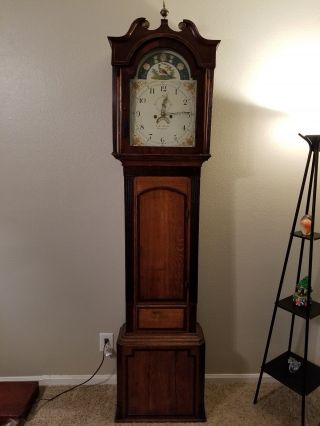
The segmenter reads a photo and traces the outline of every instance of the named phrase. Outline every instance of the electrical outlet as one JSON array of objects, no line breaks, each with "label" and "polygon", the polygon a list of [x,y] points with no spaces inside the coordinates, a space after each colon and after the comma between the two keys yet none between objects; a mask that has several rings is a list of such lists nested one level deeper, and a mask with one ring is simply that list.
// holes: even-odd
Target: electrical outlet
[{"label": "electrical outlet", "polygon": [[99,333],[99,350],[102,351],[103,351],[105,344],[105,340],[108,339],[111,348],[114,349],[113,340],[113,333]]}]

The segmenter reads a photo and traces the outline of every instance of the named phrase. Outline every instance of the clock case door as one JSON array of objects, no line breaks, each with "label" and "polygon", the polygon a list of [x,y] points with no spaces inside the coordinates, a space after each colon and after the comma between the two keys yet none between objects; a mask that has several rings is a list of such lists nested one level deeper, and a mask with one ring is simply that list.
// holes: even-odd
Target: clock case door
[{"label": "clock case door", "polygon": [[198,233],[200,168],[168,168],[164,170],[160,167],[125,167],[126,234],[126,313],[127,331],[142,332],[172,331],[181,332],[194,332],[196,328],[196,319],[198,267]]},{"label": "clock case door", "polygon": [[[201,37],[195,25],[190,20],[184,20],[179,26],[182,31],[175,31],[169,28],[167,19],[161,19],[161,26],[153,31],[148,29],[148,21],[144,18],[139,18],[133,22],[126,36],[108,38],[112,48],[113,82],[113,124],[114,130],[113,155],[124,163],[135,161],[148,161],[152,160],[167,161],[188,161],[200,164],[209,158],[212,105],[212,94],[216,52],[216,48],[220,40],[208,40]],[[196,118],[195,147],[172,147],[130,146],[130,82],[136,75],[137,69],[143,58],[151,52],[160,49],[165,49],[176,52],[184,58],[189,65],[192,78],[197,81]]]}]

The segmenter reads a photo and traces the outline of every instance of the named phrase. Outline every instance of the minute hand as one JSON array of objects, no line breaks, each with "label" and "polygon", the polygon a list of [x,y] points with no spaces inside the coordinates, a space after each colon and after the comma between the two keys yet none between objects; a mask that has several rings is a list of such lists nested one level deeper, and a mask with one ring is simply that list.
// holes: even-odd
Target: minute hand
[{"label": "minute hand", "polygon": [[191,116],[192,113],[189,111],[181,111],[179,112],[169,112],[166,114],[171,115],[180,115],[187,114]]}]

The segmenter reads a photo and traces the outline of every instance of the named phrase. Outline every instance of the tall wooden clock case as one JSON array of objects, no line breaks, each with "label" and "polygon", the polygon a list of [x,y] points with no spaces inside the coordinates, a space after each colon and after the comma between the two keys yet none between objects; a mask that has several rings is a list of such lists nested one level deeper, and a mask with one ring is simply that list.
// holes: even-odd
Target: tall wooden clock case
[{"label": "tall wooden clock case", "polygon": [[125,196],[126,322],[120,330],[117,345],[117,407],[116,420],[123,422],[148,421],[204,421],[204,379],[205,343],[201,327],[197,322],[198,235],[200,175],[202,163],[209,158],[213,84],[216,50],[219,42],[202,38],[193,22],[184,19],[179,25],[179,31],[172,30],[168,25],[165,5],[161,11],[161,27],[151,31],[145,18],[137,18],[123,37],[109,37],[112,50],[113,82],[113,100],[114,156],[122,162],[124,172]]}]

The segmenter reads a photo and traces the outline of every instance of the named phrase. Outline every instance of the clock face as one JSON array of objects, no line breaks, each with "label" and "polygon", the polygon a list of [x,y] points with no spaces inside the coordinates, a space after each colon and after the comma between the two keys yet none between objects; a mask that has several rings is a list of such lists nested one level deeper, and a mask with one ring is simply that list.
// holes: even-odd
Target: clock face
[{"label": "clock face", "polygon": [[134,146],[183,147],[195,147],[195,129],[197,82],[191,78],[190,69],[185,59],[180,55],[170,50],[158,49],[147,54],[141,61],[134,79],[130,83],[130,145]]}]

